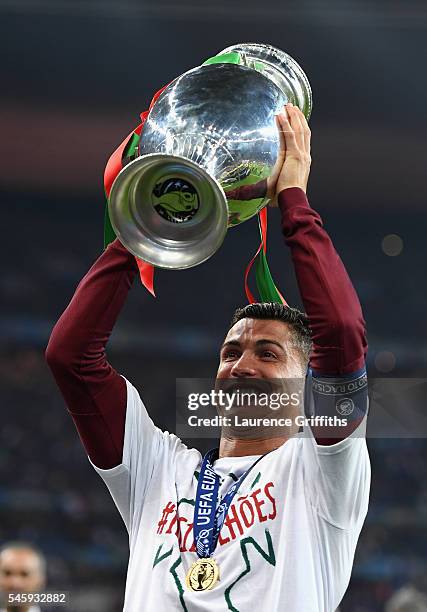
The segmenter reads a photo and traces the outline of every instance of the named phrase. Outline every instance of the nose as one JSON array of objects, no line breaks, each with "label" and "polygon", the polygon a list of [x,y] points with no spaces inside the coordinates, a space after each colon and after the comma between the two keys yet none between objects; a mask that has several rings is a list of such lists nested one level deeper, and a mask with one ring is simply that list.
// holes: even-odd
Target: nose
[{"label": "nose", "polygon": [[7,579],[3,581],[3,587],[5,590],[16,591],[24,591],[25,589],[25,585],[21,579],[18,575],[12,575],[7,578]]},{"label": "nose", "polygon": [[230,372],[230,377],[242,378],[253,377],[257,377],[257,371],[250,357],[243,352],[240,357],[233,365]]}]

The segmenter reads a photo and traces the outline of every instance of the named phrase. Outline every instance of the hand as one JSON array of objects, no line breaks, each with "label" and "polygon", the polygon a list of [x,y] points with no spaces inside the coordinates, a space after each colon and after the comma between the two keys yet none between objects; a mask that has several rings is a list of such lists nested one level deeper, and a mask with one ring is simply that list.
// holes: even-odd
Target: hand
[{"label": "hand", "polygon": [[[267,179],[267,197],[276,201],[274,205],[272,201],[268,204],[277,206],[277,199],[275,198],[277,181],[279,177],[285,158],[286,151],[285,136],[282,130],[281,125],[279,118],[279,114],[274,117],[279,134],[279,146],[278,155],[270,176]],[[286,106],[284,106],[281,113],[286,113]]]},{"label": "hand", "polygon": [[267,180],[267,196],[274,199],[268,205],[277,207],[277,195],[284,189],[291,187],[299,187],[306,193],[311,163],[310,146],[311,133],[306,118],[299,108],[289,103],[276,118],[276,122],[279,132],[279,153],[271,175]]}]

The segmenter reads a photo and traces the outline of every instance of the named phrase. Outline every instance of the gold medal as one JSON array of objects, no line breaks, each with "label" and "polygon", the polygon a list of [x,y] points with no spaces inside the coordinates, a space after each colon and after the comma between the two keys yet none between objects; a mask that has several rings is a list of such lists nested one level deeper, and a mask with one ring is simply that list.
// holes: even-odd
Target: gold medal
[{"label": "gold medal", "polygon": [[194,591],[203,591],[212,589],[219,579],[219,568],[216,562],[213,558],[200,558],[192,564],[186,576],[186,584],[189,590]]}]

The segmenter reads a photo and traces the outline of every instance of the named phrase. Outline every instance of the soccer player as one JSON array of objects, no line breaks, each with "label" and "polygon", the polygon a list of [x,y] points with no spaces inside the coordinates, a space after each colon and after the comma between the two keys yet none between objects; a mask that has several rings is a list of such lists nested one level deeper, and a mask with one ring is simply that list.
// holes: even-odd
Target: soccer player
[{"label": "soccer player", "polygon": [[130,553],[124,609],[129,612],[138,610],[239,611],[333,612],[340,603],[349,582],[356,545],[368,507],[370,464],[364,435],[367,400],[365,361],[367,347],[364,322],[357,295],[320,219],[305,197],[310,167],[310,131],[303,113],[289,103],[277,119],[283,138],[277,172],[267,186],[277,197],[285,243],[290,249],[306,314],[279,304],[256,304],[237,310],[222,345],[217,377],[236,381],[307,378],[307,415],[347,415],[348,427],[337,435],[324,437],[314,428],[292,437],[287,434],[258,438],[256,428],[250,439],[221,435],[219,447],[202,458],[198,450],[187,448],[179,438],[154,426],[136,389],[108,363],[104,349],[137,271],[134,257],[116,240],[107,248],[80,283],[73,298],[53,330],[46,356],[93,466],[106,483],[129,532]]}]

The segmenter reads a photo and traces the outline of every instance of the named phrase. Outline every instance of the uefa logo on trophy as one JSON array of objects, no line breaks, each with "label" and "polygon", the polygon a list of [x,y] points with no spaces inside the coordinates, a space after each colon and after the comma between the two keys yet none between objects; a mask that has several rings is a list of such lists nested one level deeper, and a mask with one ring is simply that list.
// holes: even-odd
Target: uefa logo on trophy
[{"label": "uefa logo on trophy", "polygon": [[256,215],[268,202],[265,185],[278,156],[279,140],[275,116],[288,101],[298,106],[308,120],[312,107],[311,89],[306,75],[294,59],[279,49],[264,44],[237,44],[226,49],[200,66],[190,70],[177,78],[165,88],[152,107],[144,124],[136,157],[119,172],[112,186],[109,199],[109,216],[116,235],[129,251],[146,262],[160,268],[179,269],[192,267],[206,261],[221,245],[228,229]]}]

